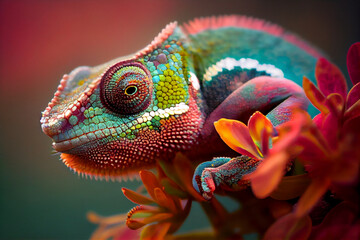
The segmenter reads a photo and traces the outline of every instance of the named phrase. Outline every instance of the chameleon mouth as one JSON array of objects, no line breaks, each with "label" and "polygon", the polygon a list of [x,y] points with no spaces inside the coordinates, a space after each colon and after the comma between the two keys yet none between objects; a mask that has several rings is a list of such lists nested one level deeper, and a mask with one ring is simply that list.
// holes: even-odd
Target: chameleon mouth
[{"label": "chameleon mouth", "polygon": [[58,142],[53,142],[52,145],[53,149],[58,152],[65,152],[75,148],[88,142],[76,144],[75,145],[74,141],[68,140],[64,140],[66,141]]},{"label": "chameleon mouth", "polygon": [[52,145],[55,151],[60,152],[66,152],[94,141],[100,140],[105,137],[107,137],[107,136],[103,131],[99,130],[98,131],[86,133],[82,135],[69,139],[60,139],[63,138],[63,135],[59,135],[55,136],[52,137],[54,142],[53,141]]}]

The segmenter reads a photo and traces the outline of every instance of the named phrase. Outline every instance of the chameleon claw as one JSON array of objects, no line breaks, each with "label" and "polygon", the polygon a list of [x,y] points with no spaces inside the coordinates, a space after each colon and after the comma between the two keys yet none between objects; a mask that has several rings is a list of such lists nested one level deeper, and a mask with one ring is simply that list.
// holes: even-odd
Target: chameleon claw
[{"label": "chameleon claw", "polygon": [[196,169],[193,178],[193,186],[198,193],[202,195],[205,199],[210,200],[213,196],[213,192],[214,192],[216,187],[217,187],[216,183],[213,178],[212,173],[212,172],[216,167],[221,166],[231,160],[231,158],[227,158],[221,157],[219,158],[214,158],[213,160],[199,164]]},{"label": "chameleon claw", "polygon": [[215,158],[211,161],[206,162],[202,163],[196,168],[193,179],[193,185],[197,192],[203,196],[206,200],[210,200],[214,195],[215,190],[221,188],[234,191],[240,190],[245,188],[249,185],[249,181],[243,179],[243,176],[254,171],[259,163],[260,161],[250,158],[246,156],[240,156],[235,158]]}]

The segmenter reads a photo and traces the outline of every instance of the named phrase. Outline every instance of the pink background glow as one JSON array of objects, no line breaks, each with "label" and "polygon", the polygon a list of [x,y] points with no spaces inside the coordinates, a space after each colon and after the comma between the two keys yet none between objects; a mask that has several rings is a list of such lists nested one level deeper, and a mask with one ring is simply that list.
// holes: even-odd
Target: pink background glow
[{"label": "pink background glow", "polygon": [[[224,0],[220,1],[154,0],[121,1],[111,0],[48,1],[44,0],[0,0],[0,202],[0,239],[15,239],[21,238],[34,239],[42,238],[63,239],[73,238],[86,239],[95,228],[85,218],[86,211],[93,210],[104,215],[127,212],[133,205],[123,197],[120,187],[125,184],[98,182],[79,178],[72,173],[58,160],[59,156],[51,153],[51,140],[41,132],[39,121],[40,114],[52,97],[62,75],[81,65],[93,66],[119,56],[130,54],[146,46],[168,22],[176,20],[181,23],[200,16],[228,14],[242,14],[266,19],[298,34],[319,47],[330,56],[333,61],[345,70],[345,58],[348,47],[353,43],[360,40],[360,8],[356,1],[299,1],[295,4],[288,1],[262,1]],[[194,223],[200,226],[207,226],[201,219],[203,215],[195,214],[184,228],[189,228]],[[135,183],[125,183],[126,187],[133,187]]]}]

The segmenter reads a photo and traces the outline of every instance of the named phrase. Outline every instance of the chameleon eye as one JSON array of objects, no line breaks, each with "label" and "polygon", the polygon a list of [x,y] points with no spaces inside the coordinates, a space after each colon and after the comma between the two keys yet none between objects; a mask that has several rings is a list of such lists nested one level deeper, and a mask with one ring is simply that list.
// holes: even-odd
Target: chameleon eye
[{"label": "chameleon eye", "polygon": [[111,67],[104,75],[101,80],[100,87],[100,94],[101,100],[105,107],[114,112],[123,115],[139,113],[147,108],[151,102],[153,86],[152,85],[151,76],[145,68],[140,63],[134,62],[120,62]]},{"label": "chameleon eye", "polygon": [[128,86],[125,90],[125,94],[130,96],[136,93],[137,91],[137,87],[135,86]]}]

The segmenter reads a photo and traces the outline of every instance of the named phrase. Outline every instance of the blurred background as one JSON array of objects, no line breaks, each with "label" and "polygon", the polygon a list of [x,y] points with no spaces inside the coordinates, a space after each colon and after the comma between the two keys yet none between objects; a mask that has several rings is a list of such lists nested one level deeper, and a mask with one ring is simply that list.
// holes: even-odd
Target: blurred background
[{"label": "blurred background", "polygon": [[[52,154],[51,140],[41,132],[39,121],[41,113],[50,101],[63,74],[80,65],[95,66],[116,57],[132,53],[146,46],[168,22],[176,20],[180,23],[202,16],[226,14],[242,14],[266,19],[296,33],[326,52],[348,77],[346,70],[346,53],[351,44],[360,40],[360,12],[359,1],[340,0],[282,1],[239,0],[235,1],[226,0],[216,1],[199,0],[195,1],[185,0],[145,0],[129,1],[107,0],[50,1],[42,0],[23,1],[17,0],[0,0],[0,239],[87,239],[96,226],[86,221],[86,212],[92,210],[102,215],[107,215],[126,212],[134,205],[122,195],[121,186],[135,188],[136,183],[117,183],[82,179],[68,170],[59,160],[59,156]],[[184,227],[185,229],[194,224],[205,226],[201,213],[194,213]]]}]

